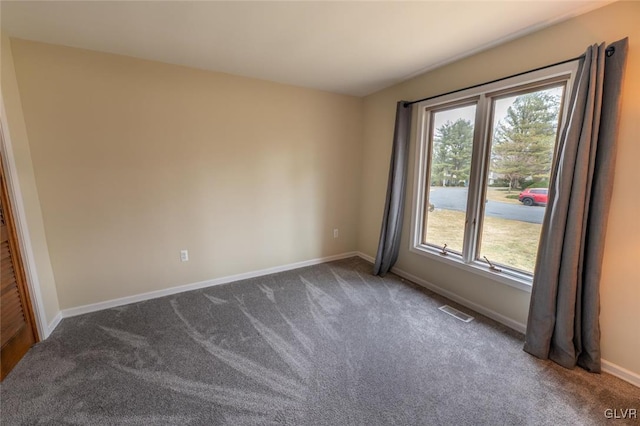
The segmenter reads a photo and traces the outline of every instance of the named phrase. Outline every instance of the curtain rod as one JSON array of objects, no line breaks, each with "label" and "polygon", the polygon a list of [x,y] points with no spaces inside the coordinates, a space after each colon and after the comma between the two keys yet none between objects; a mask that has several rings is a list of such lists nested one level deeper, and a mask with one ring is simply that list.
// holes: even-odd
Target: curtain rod
[{"label": "curtain rod", "polygon": [[[443,96],[448,95],[475,88],[488,84],[490,84],[537,71],[568,63],[573,61],[582,59],[586,56],[583,53],[582,55],[551,64],[539,67],[531,70],[525,71],[504,77],[463,88],[432,96],[427,97],[413,101],[403,103],[405,108],[414,104],[417,103],[433,99]],[[609,46],[605,52],[607,57],[612,56],[615,52],[615,46]]]}]

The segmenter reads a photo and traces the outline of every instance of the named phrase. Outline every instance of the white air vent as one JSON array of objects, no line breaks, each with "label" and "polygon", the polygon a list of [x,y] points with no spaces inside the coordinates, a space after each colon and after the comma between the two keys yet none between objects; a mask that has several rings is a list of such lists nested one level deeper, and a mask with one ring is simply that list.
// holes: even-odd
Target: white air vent
[{"label": "white air vent", "polygon": [[471,316],[456,309],[452,307],[447,305],[444,305],[438,308],[438,309],[464,322],[470,322],[475,318]]}]

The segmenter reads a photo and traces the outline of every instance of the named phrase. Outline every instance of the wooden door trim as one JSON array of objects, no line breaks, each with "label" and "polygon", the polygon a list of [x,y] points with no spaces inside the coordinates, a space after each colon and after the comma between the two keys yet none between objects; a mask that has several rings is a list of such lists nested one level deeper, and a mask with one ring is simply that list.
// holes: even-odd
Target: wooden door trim
[{"label": "wooden door trim", "polygon": [[26,283],[30,292],[33,312],[35,319],[36,331],[41,340],[46,339],[58,324],[62,318],[56,302],[57,315],[53,319],[51,323],[48,322],[39,278],[36,266],[35,254],[30,239],[30,235],[22,196],[19,185],[11,138],[9,131],[3,93],[0,93],[0,136],[2,140],[0,144],[0,153],[4,158],[5,181],[9,190],[8,195],[14,203],[13,205],[14,223],[18,232],[16,236],[25,252],[20,253],[22,257],[24,271],[27,278]]},{"label": "wooden door trim", "polygon": [[31,295],[27,283],[20,243],[17,237],[17,230],[15,225],[13,205],[9,197],[9,190],[7,183],[4,167],[4,157],[0,151],[0,181],[1,187],[0,194],[4,208],[4,217],[8,232],[9,247],[15,259],[14,270],[17,283],[17,287],[24,304],[23,308],[26,322],[32,333],[36,343],[40,341],[39,333],[35,324],[35,318],[32,306]]}]

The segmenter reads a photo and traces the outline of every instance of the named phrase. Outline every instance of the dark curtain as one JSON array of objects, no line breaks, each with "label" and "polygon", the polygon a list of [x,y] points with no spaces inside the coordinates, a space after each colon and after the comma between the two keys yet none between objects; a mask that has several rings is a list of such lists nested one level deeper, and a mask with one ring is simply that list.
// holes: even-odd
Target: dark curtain
[{"label": "dark curtain", "polygon": [[395,126],[385,206],[378,248],[374,268],[374,275],[385,275],[396,262],[399,251],[404,209],[409,151],[410,131],[412,110],[411,106],[405,106],[405,101],[397,102]]},{"label": "dark curtain", "polygon": [[605,48],[604,44],[589,47],[580,63],[569,106],[568,120],[559,140],[559,150],[550,183],[549,201],[543,225],[533,284],[524,350],[537,357],[551,360],[569,369],[578,365],[592,372],[600,372],[599,285],[606,227],[614,175],[618,116],[620,106],[621,90],[628,47],[628,39],[623,39]]}]

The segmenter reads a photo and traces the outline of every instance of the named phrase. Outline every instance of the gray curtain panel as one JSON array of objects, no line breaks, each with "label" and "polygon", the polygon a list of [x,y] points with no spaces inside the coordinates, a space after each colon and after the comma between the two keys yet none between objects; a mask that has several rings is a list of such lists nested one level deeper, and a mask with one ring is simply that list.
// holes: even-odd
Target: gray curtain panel
[{"label": "gray curtain panel", "polygon": [[374,266],[374,275],[384,276],[396,262],[399,251],[404,209],[409,151],[411,118],[412,114],[412,107],[404,105],[406,101],[397,102],[395,126],[388,183],[385,206],[378,248]]},{"label": "gray curtain panel", "polygon": [[614,175],[619,106],[629,39],[623,39],[605,48],[604,44],[589,47],[579,67],[569,108],[568,123],[561,133],[557,158],[550,184],[549,201],[544,219],[533,284],[524,350],[539,358],[550,359],[567,368],[572,368],[578,365],[592,372],[600,372],[599,285],[606,227]]}]

